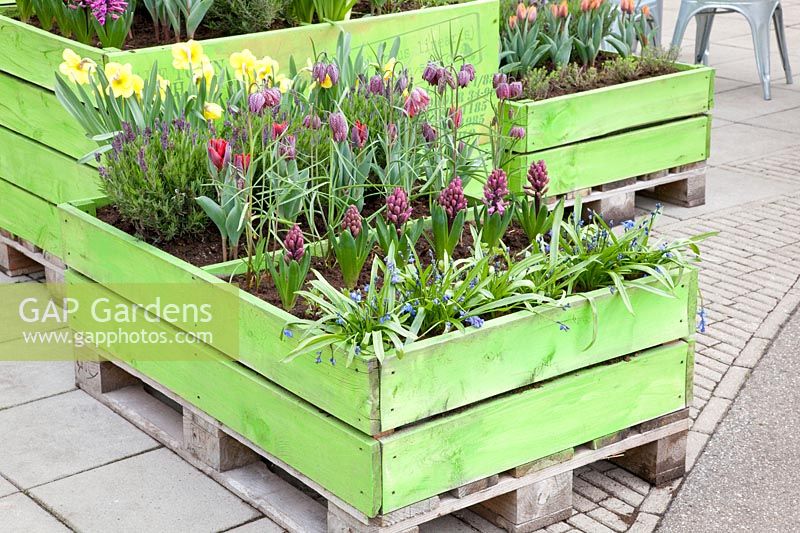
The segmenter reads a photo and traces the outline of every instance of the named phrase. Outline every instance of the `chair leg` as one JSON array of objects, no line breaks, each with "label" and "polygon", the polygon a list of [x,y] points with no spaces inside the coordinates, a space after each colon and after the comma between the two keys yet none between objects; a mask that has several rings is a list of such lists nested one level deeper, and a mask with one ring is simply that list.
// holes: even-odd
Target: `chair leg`
[{"label": "chair leg", "polygon": [[778,4],[773,14],[773,20],[776,32],[777,40],[787,84],[792,84],[793,82],[788,52],[784,26],[782,8],[780,4]]},{"label": "chair leg", "polygon": [[697,27],[696,31],[695,52],[695,63],[709,65],[709,52],[710,36],[715,14],[715,10],[711,10],[699,13],[695,16]]},{"label": "chair leg", "polygon": [[659,48],[661,47],[662,39],[662,32],[663,10],[663,0],[656,0],[656,6],[654,10],[654,21],[656,25],[655,46]]},{"label": "chair leg", "polygon": [[671,45],[674,48],[679,48],[683,39],[685,31],[692,17],[692,8],[682,2],[680,8],[674,32]]},{"label": "chair leg", "polygon": [[771,100],[770,77],[771,79],[770,68],[770,62],[769,41],[770,39],[768,23],[759,23],[751,21],[751,28],[755,51],[757,69],[761,80],[763,96],[765,100]]}]

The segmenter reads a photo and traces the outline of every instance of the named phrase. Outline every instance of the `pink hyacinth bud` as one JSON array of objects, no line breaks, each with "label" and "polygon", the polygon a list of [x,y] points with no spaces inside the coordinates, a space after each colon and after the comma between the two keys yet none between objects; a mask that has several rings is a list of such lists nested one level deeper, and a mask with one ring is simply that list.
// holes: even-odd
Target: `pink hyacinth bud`
[{"label": "pink hyacinth bud", "polygon": [[510,137],[516,139],[520,139],[524,138],[525,134],[525,129],[520,126],[515,126],[510,129],[509,134]]},{"label": "pink hyacinth bud", "polygon": [[527,172],[528,185],[524,187],[526,194],[533,196],[541,197],[546,192],[549,182],[549,177],[544,159],[531,163],[531,164]]},{"label": "pink hyacinth bud", "polygon": [[360,233],[362,229],[362,218],[356,206],[351,204],[346,210],[342,224],[342,231],[349,230],[353,237],[357,237]]},{"label": "pink hyacinth bud", "polygon": [[357,120],[353,126],[351,130],[351,140],[354,145],[360,149],[364,148],[368,138],[368,129],[367,125]]},{"label": "pink hyacinth bud", "polygon": [[409,219],[412,212],[407,193],[403,188],[398,187],[386,198],[386,219],[399,228]]},{"label": "pink hyacinth bud", "polygon": [[484,186],[484,197],[483,201],[486,206],[489,215],[496,213],[502,215],[505,213],[506,205],[505,197],[509,194],[507,177],[505,172],[501,169],[494,169],[490,174]]},{"label": "pink hyacinth bud", "polygon": [[345,116],[340,112],[330,114],[329,119],[329,125],[331,129],[333,140],[336,142],[343,142],[347,140],[348,130],[348,125]]},{"label": "pink hyacinth bud", "polygon": [[299,261],[304,257],[304,240],[303,235],[298,224],[295,224],[287,234],[284,240],[285,255],[284,256],[286,262]]},{"label": "pink hyacinth bud", "polygon": [[438,199],[438,203],[444,208],[447,215],[450,220],[454,219],[459,212],[466,209],[467,205],[466,199],[464,195],[462,181],[459,177],[455,177],[441,192]]}]

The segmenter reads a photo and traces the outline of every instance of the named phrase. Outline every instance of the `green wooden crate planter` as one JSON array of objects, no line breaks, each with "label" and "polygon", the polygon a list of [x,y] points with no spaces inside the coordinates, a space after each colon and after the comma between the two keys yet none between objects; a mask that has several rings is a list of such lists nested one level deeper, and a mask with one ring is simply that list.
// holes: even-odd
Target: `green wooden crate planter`
[{"label": "green wooden crate planter", "polygon": [[[53,203],[77,200],[97,196],[98,178],[86,167],[77,167],[76,160],[97,146],[87,138],[80,127],[59,104],[53,91],[55,78],[64,48],[71,48],[83,57],[91,58],[100,65],[110,62],[131,63],[139,74],[146,74],[157,61],[166,79],[177,74],[172,68],[171,45],[134,50],[107,50],[83,45],[10,18],[11,8],[0,6],[0,126],[35,142],[16,141],[30,163],[23,165],[4,165],[0,177]],[[312,41],[318,50],[333,50],[340,31],[350,32],[354,49],[362,46],[371,47],[401,37],[399,58],[411,71],[420,71],[436,49],[449,49],[450,37],[461,35],[462,51],[469,54],[484,88],[497,66],[499,0],[473,0],[457,4],[381,16],[360,18],[335,24],[318,24],[281,30],[200,41],[210,59],[226,64],[231,53],[247,48],[258,56],[268,55],[279,61],[285,71],[292,55],[300,65],[312,54]],[[64,174],[32,169],[47,147],[70,157],[61,166]],[[489,110],[488,103],[479,102],[464,111],[483,117]],[[45,218],[46,212],[29,212],[27,216]],[[68,176],[71,186],[64,188]],[[32,241],[43,248],[45,243]]]},{"label": "green wooden crate planter", "polygon": [[[519,313],[487,321],[483,328],[466,333],[456,332],[417,343],[401,359],[390,353],[381,366],[373,359],[357,359],[352,366],[316,364],[310,356],[282,363],[294,340],[278,341],[289,314],[243,291],[234,292],[239,308],[237,349],[214,342],[199,349],[205,357],[196,367],[183,361],[150,361],[131,353],[114,354],[292,466],[367,516],[390,512],[461,485],[687,406],[687,362],[692,347],[684,341],[693,334],[697,272],[687,269],[679,281],[676,298],[666,298],[641,289],[631,289],[630,295],[636,314],[628,314],[620,297],[606,289],[568,299],[563,308],[541,310],[541,314]],[[91,206],[60,205],[58,210],[64,241],[70,243],[64,255],[69,268],[98,284],[96,289],[133,303],[146,304],[159,295],[157,283],[190,284],[192,296],[200,301],[231,293],[230,285],[210,273],[219,267],[196,268],[93,218]],[[324,452],[323,462],[309,448],[328,440],[320,436],[330,430],[343,440]],[[306,435],[278,429],[287,419],[315,425]],[[229,380],[244,381],[252,391],[233,399],[228,392],[245,386]],[[193,331],[193,324],[178,321],[164,327]],[[620,356],[645,351],[629,361],[604,364]],[[272,409],[289,412],[272,419]],[[594,301],[596,321],[587,298]],[[561,331],[558,322],[568,325],[569,331]],[[332,468],[337,462],[353,468]]]},{"label": "green wooden crate planter", "polygon": [[539,101],[519,101],[510,103],[514,123],[526,128],[526,137],[515,149],[515,155],[508,167],[512,188],[520,190],[525,179],[525,172],[532,161],[545,159],[550,175],[549,195],[558,195],[701,161],[708,159],[711,122],[710,111],[713,105],[714,69],[702,66],[679,65],[680,72]]}]

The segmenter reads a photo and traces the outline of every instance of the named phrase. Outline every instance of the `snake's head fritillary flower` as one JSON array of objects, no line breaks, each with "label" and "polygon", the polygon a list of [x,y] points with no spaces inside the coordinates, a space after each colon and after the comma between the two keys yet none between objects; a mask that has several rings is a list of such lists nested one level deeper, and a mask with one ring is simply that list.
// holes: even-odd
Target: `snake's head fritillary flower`
[{"label": "snake's head fritillary flower", "polygon": [[344,142],[347,140],[348,130],[348,126],[347,121],[343,113],[340,112],[330,113],[329,120],[329,124],[334,142]]}]

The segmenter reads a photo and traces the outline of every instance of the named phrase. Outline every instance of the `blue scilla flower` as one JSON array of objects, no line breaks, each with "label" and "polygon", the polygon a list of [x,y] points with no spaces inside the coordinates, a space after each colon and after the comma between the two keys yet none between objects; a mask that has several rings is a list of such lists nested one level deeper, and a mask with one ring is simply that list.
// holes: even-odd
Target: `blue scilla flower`
[{"label": "blue scilla flower", "polygon": [[350,296],[351,300],[357,303],[359,303],[362,301],[362,297],[360,291],[351,291]]},{"label": "blue scilla flower", "polygon": [[569,331],[570,328],[565,323],[561,322],[557,322],[561,331]]},{"label": "blue scilla flower", "polygon": [[439,298],[434,298],[432,302],[435,305],[439,305],[440,301]]},{"label": "blue scilla flower", "polygon": [[665,258],[670,259],[674,257],[674,255],[670,252],[666,252],[664,255]]},{"label": "blue scilla flower", "polygon": [[387,313],[379,318],[379,323],[382,324],[386,322],[391,318],[389,314]]},{"label": "blue scilla flower", "polygon": [[402,280],[399,274],[395,273],[393,273],[391,279],[391,284],[395,285],[401,283]]},{"label": "blue scilla flower", "polygon": [[470,282],[469,287],[470,289],[474,289],[478,282],[478,277],[474,277]]},{"label": "blue scilla flower", "polygon": [[292,331],[289,329],[287,328],[283,330],[283,335],[288,338],[292,338],[294,335]]},{"label": "blue scilla flower", "polygon": [[345,322],[341,314],[339,313],[337,313],[337,315],[336,324],[340,325],[344,325],[345,323]]},{"label": "blue scilla flower", "polygon": [[706,323],[706,313],[703,307],[698,312],[699,321],[697,327],[697,331],[700,333],[705,333],[707,324]]},{"label": "blue scilla flower", "polygon": [[634,220],[627,220],[623,221],[623,227],[625,231],[628,231],[634,229],[635,225],[635,224]]},{"label": "blue scilla flower", "polygon": [[471,326],[477,329],[482,327],[484,324],[484,320],[478,316],[471,316],[466,319],[465,322]]},{"label": "blue scilla flower", "polygon": [[332,366],[334,366],[336,365],[336,361],[334,357],[332,355],[329,361]]},{"label": "blue scilla flower", "polygon": [[316,354],[315,364],[322,364],[321,351],[319,351]]},{"label": "blue scilla flower", "polygon": [[616,293],[616,288],[614,286],[610,286],[609,288],[610,292],[612,295]]}]

